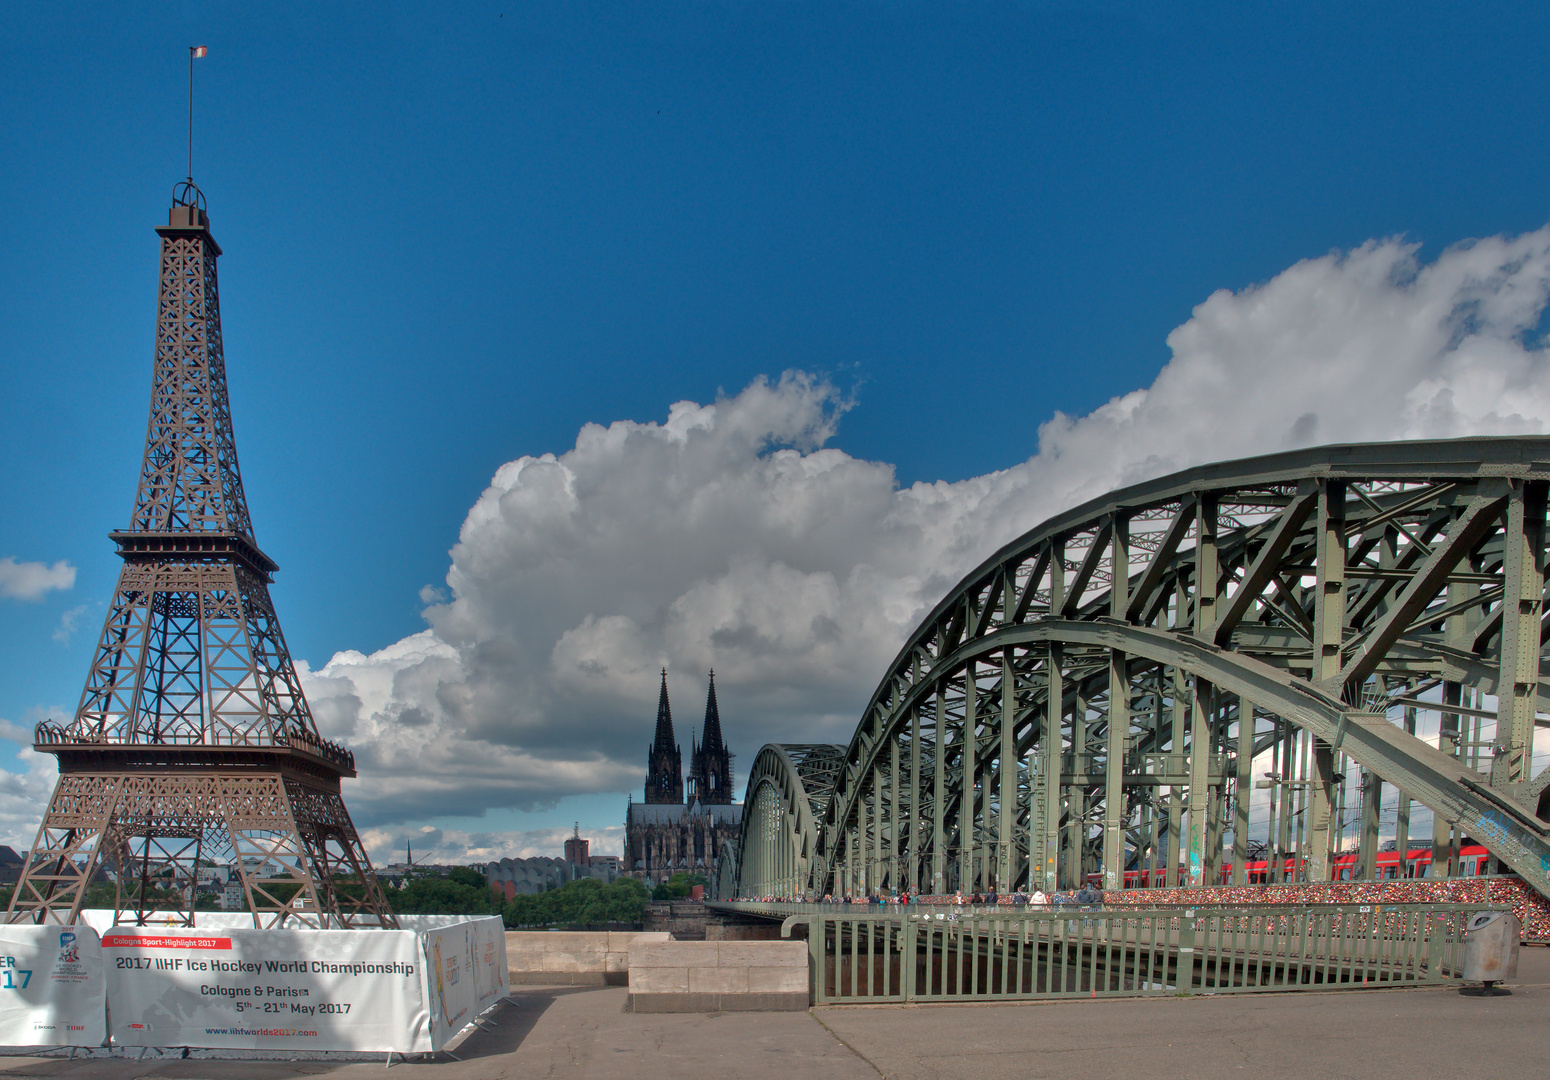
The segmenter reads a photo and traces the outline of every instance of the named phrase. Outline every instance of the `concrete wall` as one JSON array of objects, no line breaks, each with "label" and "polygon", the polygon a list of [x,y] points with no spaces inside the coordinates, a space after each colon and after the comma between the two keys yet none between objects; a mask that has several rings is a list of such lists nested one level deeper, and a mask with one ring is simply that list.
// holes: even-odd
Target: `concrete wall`
[{"label": "concrete wall", "polygon": [[665,933],[616,932],[508,931],[505,935],[510,984],[515,985],[624,985],[628,982],[629,950],[634,940],[666,942],[670,937]]},{"label": "concrete wall", "polygon": [[705,932],[707,941],[749,941],[786,940],[781,937],[781,924],[768,920],[760,920],[756,923],[738,923],[724,924],[711,921],[707,923]]},{"label": "concrete wall", "polygon": [[702,902],[680,900],[671,902],[652,902],[647,905],[644,921],[644,929],[651,932],[664,931],[670,933],[677,940],[705,940],[707,923],[711,914]]},{"label": "concrete wall", "polygon": [[804,942],[786,941],[731,942],[725,941],[647,941],[644,934],[629,946],[629,1010],[642,1012],[801,1011],[809,1006],[808,948]]}]

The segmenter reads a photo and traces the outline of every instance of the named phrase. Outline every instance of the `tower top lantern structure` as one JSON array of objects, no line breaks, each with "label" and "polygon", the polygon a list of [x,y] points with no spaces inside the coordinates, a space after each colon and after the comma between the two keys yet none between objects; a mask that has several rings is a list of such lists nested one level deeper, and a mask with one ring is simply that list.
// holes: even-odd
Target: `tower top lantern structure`
[{"label": "tower top lantern structure", "polygon": [[111,534],[123,563],[76,713],[68,723],[44,722],[35,729],[36,749],[58,756],[60,778],[8,910],[8,920],[74,922],[90,882],[106,867],[116,882],[116,921],[192,925],[199,863],[227,859],[237,868],[255,925],[397,926],[341,797],[340,778],[356,775],[350,751],[320,737],[288,653],[267,587],[277,566],[257,547],[239,470],[226,380],[216,266],[221,250],[211,234],[204,198],[190,178],[177,187],[166,225],[155,228],[161,246],[157,329],[147,434],[129,527]]}]

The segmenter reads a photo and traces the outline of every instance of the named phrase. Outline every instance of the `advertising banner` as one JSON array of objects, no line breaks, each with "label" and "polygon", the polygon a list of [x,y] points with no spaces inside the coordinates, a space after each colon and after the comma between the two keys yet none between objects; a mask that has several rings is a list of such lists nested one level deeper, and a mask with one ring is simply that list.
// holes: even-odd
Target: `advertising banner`
[{"label": "advertising banner", "polygon": [[461,1029],[508,992],[504,931],[503,923],[497,916],[463,921],[423,931],[420,936],[427,961],[426,1000],[429,1014],[432,1049],[440,1049]]},{"label": "advertising banner", "polygon": [[11,1046],[65,1045],[80,1046],[102,1046],[106,1035],[104,974],[98,934],[87,926],[0,925],[0,1044]]},{"label": "advertising banner", "polygon": [[114,1044],[129,1046],[183,1046],[271,1050],[341,1050],[414,1052],[432,1049],[423,988],[426,980],[419,936],[409,931],[204,929],[158,929],[121,926],[104,932],[101,940]]},{"label": "advertising banner", "polygon": [[481,1013],[509,994],[509,974],[504,923],[500,917],[480,919],[475,922],[476,946],[476,1014]]}]

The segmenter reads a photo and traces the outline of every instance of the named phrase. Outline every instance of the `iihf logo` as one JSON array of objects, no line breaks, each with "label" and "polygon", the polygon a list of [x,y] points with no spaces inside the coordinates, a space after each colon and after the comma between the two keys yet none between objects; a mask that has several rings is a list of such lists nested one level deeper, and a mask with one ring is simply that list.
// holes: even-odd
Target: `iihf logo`
[{"label": "iihf logo", "polygon": [[59,962],[71,964],[79,963],[79,949],[75,933],[71,931],[63,931],[60,935],[60,951]]}]

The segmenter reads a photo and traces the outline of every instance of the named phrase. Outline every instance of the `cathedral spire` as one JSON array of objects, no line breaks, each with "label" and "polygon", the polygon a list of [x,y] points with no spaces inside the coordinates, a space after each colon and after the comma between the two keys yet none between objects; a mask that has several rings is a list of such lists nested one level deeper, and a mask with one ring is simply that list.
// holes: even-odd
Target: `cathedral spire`
[{"label": "cathedral spire", "polygon": [[722,752],[724,748],[714,681],[714,669],[709,672],[709,685],[703,733],[700,739],[700,749],[708,751]]},{"label": "cathedral spire", "polygon": [[665,667],[662,671],[655,735],[652,752],[670,751],[676,749],[676,744],[673,727],[665,671]]},{"label": "cathedral spire", "polygon": [[648,771],[645,802],[683,804],[682,755],[674,735],[664,667],[662,671],[656,729],[653,743],[648,752]]},{"label": "cathedral spire", "polygon": [[691,761],[690,786],[694,797],[702,804],[728,804],[732,803],[731,770],[732,756],[726,748],[722,735],[713,669],[710,673],[703,732],[693,750]]}]

